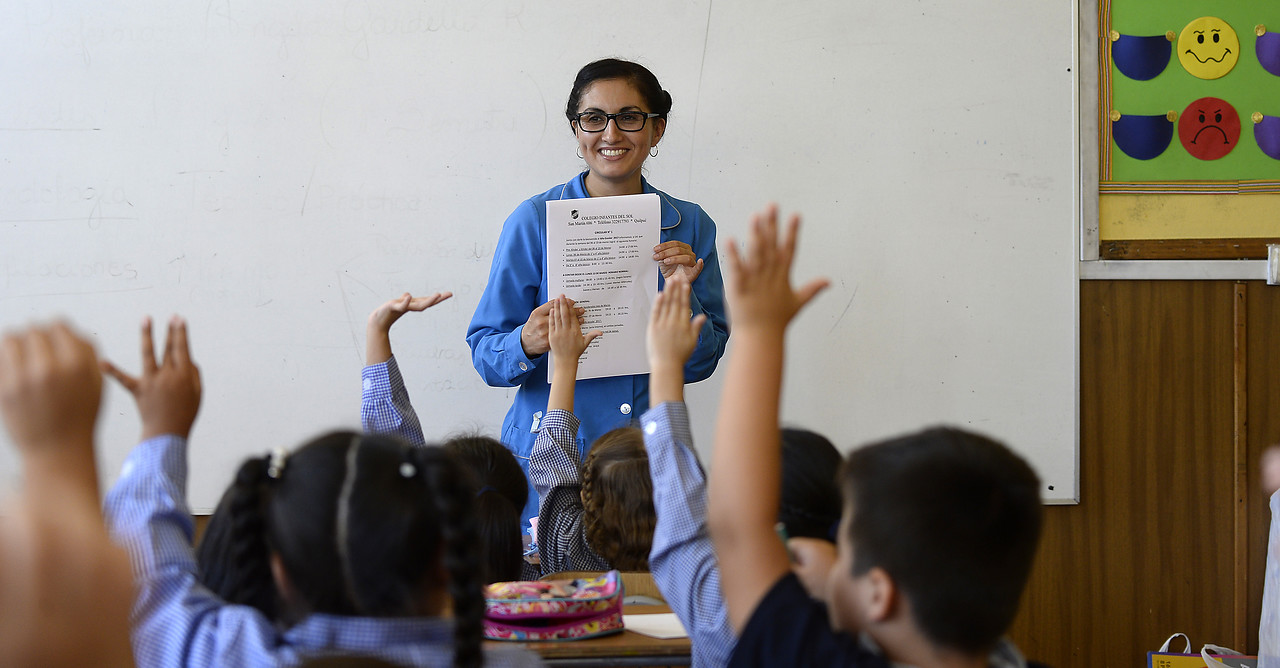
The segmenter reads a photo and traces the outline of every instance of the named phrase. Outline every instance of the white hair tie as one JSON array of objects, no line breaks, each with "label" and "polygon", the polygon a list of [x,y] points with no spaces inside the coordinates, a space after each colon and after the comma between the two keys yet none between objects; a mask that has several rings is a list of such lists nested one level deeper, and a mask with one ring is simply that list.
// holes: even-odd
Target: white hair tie
[{"label": "white hair tie", "polygon": [[274,479],[280,479],[284,471],[287,462],[288,452],[282,448],[277,448],[272,450],[269,456],[267,472],[268,477]]}]

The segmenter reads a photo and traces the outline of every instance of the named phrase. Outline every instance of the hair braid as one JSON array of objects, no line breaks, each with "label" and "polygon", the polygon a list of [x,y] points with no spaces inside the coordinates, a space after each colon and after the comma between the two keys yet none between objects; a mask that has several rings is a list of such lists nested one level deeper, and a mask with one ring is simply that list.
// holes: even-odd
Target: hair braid
[{"label": "hair braid", "polygon": [[414,448],[412,452],[423,471],[432,500],[438,511],[443,548],[441,552],[443,563],[449,575],[449,588],[452,599],[455,622],[454,665],[463,668],[483,665],[481,645],[484,604],[482,589],[482,571],[477,548],[478,534],[470,506],[474,492],[467,471],[446,454],[434,448]]},{"label": "hair braid", "polygon": [[596,492],[598,487],[597,474],[599,467],[595,466],[596,452],[593,446],[584,462],[580,476],[581,483],[580,494],[583,505],[582,523],[583,527],[583,534],[591,548],[599,554],[597,539],[601,532],[601,518],[603,514],[603,505],[602,500]]},{"label": "hair braid", "polygon": [[229,506],[231,543],[229,551],[230,563],[236,566],[229,575],[225,590],[230,593],[229,600],[234,602],[275,601],[276,593],[269,565],[269,550],[267,542],[263,509],[266,492],[268,459],[263,457],[246,460],[236,474]]},{"label": "hair braid", "polygon": [[647,455],[639,428],[623,427],[607,432],[594,442],[582,468],[583,531],[588,545],[615,569],[641,571],[649,570],[648,556],[657,519],[652,500],[652,486]]}]

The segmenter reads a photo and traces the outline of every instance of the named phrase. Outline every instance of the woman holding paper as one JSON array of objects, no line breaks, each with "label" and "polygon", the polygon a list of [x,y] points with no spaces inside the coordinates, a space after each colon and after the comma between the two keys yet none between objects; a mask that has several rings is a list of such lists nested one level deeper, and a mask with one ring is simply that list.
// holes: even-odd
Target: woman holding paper
[{"label": "woman holding paper", "polygon": [[[587,169],[573,179],[523,201],[506,220],[496,248],[489,279],[468,329],[467,339],[475,368],[491,387],[520,387],[504,421],[501,438],[525,467],[547,405],[548,392],[547,371],[549,297],[546,272],[546,203],[550,200],[656,193],[661,201],[661,241],[652,251],[660,273],[659,282],[679,271],[693,283],[692,314],[707,314],[696,349],[683,371],[687,383],[710,377],[724,351],[728,335],[721,274],[716,252],[714,223],[697,204],[677,199],[651,186],[641,175],[646,158],[656,156],[672,102],[648,68],[626,61],[607,59],[589,63],[578,72],[565,112]],[[587,443],[613,428],[627,423],[648,409],[648,375],[634,375],[581,380],[574,412],[582,419],[577,441],[584,457]],[[536,493],[524,512],[526,518],[537,514]]]}]

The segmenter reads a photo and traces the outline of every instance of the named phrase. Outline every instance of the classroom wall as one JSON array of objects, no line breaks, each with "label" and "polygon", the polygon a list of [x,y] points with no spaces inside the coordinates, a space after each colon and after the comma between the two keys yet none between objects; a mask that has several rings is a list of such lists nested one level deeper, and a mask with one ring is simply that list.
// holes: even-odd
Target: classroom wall
[{"label": "classroom wall", "polygon": [[[806,216],[797,277],[829,275],[833,285],[794,326],[784,405],[787,420],[821,431],[844,447],[939,421],[971,426],[1005,439],[1029,457],[1045,480],[1045,499],[1071,503],[1076,497],[1075,259],[1078,197],[1073,0],[962,5],[940,0],[883,3],[662,0],[639,9],[601,11],[563,0],[279,0],[258,3],[70,0],[0,1],[0,321],[3,328],[64,313],[125,369],[137,369],[137,323],[142,316],[187,315],[207,391],[191,445],[193,506],[209,510],[243,457],[298,443],[324,429],[357,426],[365,315],[401,291],[453,290],[455,299],[396,324],[396,352],[430,439],[471,428],[496,435],[513,390],[486,387],[472,367],[463,334],[484,286],[501,223],[523,199],[574,177],[583,166],[562,110],[575,72],[590,59],[613,55],[639,59],[655,71],[676,102],[658,156],[647,161],[650,182],[676,197],[697,201],[715,219],[722,242],[745,231],[749,215],[771,199]],[[110,484],[137,436],[130,398],[109,384],[100,436],[104,482]],[[716,376],[689,391],[697,444],[708,447],[720,380]],[[0,435],[0,480],[18,477],[11,450]]]}]

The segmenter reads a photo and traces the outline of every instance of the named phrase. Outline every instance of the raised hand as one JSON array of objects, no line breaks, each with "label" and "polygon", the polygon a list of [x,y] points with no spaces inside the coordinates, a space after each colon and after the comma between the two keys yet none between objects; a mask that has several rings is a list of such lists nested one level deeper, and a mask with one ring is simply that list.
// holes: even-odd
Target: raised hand
[{"label": "raised hand", "polygon": [[59,323],[48,327],[36,327],[5,335],[0,345],[0,408],[8,431],[24,458],[67,452],[93,460],[93,435],[99,408],[102,382],[95,350],[89,342],[73,333],[66,324]]},{"label": "raised hand", "polygon": [[789,570],[792,561],[774,531],[780,496],[781,465],[778,416],[784,363],[785,329],[797,312],[828,284],[825,279],[816,279],[798,289],[792,288],[790,274],[800,217],[793,215],[781,240],[778,235],[776,206],[770,205],[764,212],[753,216],[746,252],[741,254],[731,242],[728,247],[729,279],[726,284],[736,345],[729,357],[715,435],[715,445],[708,487],[708,525],[719,562],[728,618],[739,633],[770,587]]},{"label": "raised hand", "polygon": [[647,334],[647,348],[650,366],[651,382],[651,403],[655,405],[668,401],[683,401],[683,367],[696,347],[700,330],[707,319],[704,313],[690,319],[690,285],[683,275],[676,274],[666,281],[665,288],[655,299],[650,316]]},{"label": "raised hand", "polygon": [[778,239],[777,206],[771,204],[763,212],[752,215],[750,234],[745,254],[740,254],[735,244],[731,242],[727,249],[730,277],[726,284],[730,305],[731,322],[735,328],[760,326],[784,328],[799,310],[805,306],[815,295],[830,284],[826,279],[815,279],[797,289],[792,288],[790,274],[800,220],[798,215],[791,215],[782,238]]},{"label": "raised hand", "polygon": [[154,350],[151,318],[144,318],[141,327],[141,351],[142,371],[140,376],[131,376],[106,360],[102,364],[102,369],[132,394],[138,407],[143,427],[142,440],[165,434],[187,437],[198,412],[202,390],[199,370],[191,359],[185,320],[174,315],[169,322],[165,345],[161,360],[157,363]]},{"label": "raised hand", "polygon": [[[550,322],[550,313],[553,307],[554,300],[550,300],[532,311],[521,332],[521,345],[526,356],[532,358],[537,357],[551,350],[549,338]],[[584,308],[574,308],[576,315],[580,318],[585,312]]]},{"label": "raised hand", "polygon": [[392,325],[407,312],[421,312],[450,298],[453,293],[445,291],[424,296],[414,297],[408,292],[386,302],[375,309],[368,318],[366,334],[366,365],[380,364],[387,361],[392,355],[389,332]]},{"label": "raised hand", "polygon": [[576,368],[576,361],[594,339],[603,334],[599,329],[584,333],[581,329],[580,315],[586,310],[576,307],[573,301],[562,295],[548,302],[551,306],[548,313],[549,329],[549,343],[551,352],[556,356],[557,360],[572,359]]},{"label": "raised hand", "polygon": [[7,428],[22,458],[24,466],[24,496],[28,499],[48,497],[51,502],[88,505],[96,515],[98,500],[98,482],[94,448],[94,429],[100,404],[102,382],[95,351],[89,342],[73,333],[64,323],[46,327],[35,327],[6,335],[0,343],[0,408]]}]

